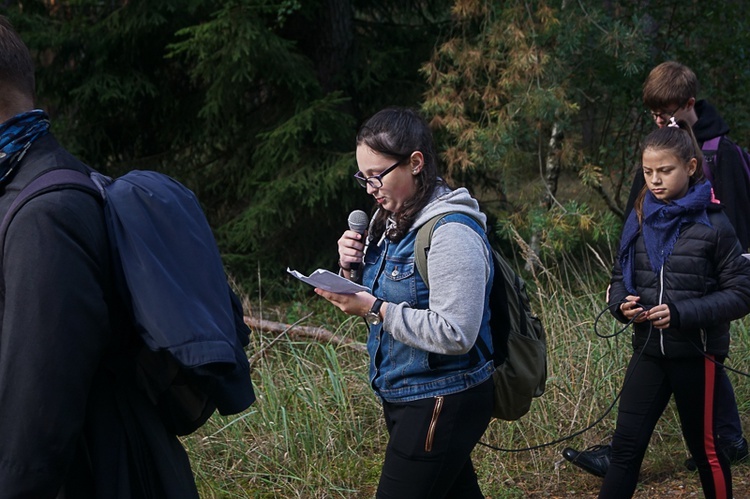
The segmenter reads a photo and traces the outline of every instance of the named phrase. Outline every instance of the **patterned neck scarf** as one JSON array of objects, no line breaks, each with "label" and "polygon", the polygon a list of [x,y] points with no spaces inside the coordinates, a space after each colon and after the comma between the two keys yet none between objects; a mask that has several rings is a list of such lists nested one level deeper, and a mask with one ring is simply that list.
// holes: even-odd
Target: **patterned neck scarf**
[{"label": "patterned neck scarf", "polygon": [[38,109],[19,114],[1,124],[0,125],[0,185],[8,180],[13,173],[33,142],[40,137],[48,133],[50,124],[48,116],[44,111]]},{"label": "patterned neck scarf", "polygon": [[706,210],[712,200],[712,190],[710,182],[706,181],[690,187],[685,197],[666,203],[655,198],[650,191],[646,193],[643,205],[643,226],[639,227],[636,213],[632,210],[625,224],[621,238],[619,259],[623,275],[623,283],[630,294],[636,295],[634,279],[634,243],[639,232],[643,232],[643,237],[652,270],[658,273],[670,255],[679,236],[682,225],[690,223],[699,223],[711,226]]}]

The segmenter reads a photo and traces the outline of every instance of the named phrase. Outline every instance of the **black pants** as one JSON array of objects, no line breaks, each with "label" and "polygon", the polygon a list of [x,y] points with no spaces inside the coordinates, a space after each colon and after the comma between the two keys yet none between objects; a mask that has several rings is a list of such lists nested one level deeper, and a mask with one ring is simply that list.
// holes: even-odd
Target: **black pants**
[{"label": "black pants", "polygon": [[716,372],[719,377],[719,384],[717,388],[716,398],[717,408],[716,418],[717,430],[718,435],[721,440],[721,446],[724,447],[735,445],[742,440],[743,435],[740,418],[733,388],[731,382],[723,368]]},{"label": "black pants", "polygon": [[642,461],[654,428],[673,393],[680,420],[684,438],[697,465],[704,494],[707,499],[732,499],[732,482],[729,461],[723,453],[717,452],[716,423],[716,393],[719,382],[718,372],[722,367],[703,357],[686,359],[668,359],[637,354],[632,357],[628,367],[619,407],[616,430],[613,438],[611,462],[599,495],[599,499],[631,498],[635,490]]},{"label": "black pants", "polygon": [[471,452],[490,422],[493,400],[493,381],[489,380],[468,390],[455,394],[403,403],[384,402],[384,416],[390,437],[387,447],[377,495],[379,499],[395,499],[483,498],[470,457]]}]

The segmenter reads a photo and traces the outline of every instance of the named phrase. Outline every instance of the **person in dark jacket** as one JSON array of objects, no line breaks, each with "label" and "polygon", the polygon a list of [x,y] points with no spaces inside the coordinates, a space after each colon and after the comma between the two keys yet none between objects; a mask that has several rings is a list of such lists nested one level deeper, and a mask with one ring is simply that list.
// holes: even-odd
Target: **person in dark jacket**
[{"label": "person in dark jacket", "polygon": [[[178,439],[166,431],[154,407],[135,386],[134,373],[118,368],[133,339],[115,294],[109,247],[102,204],[93,194],[74,189],[60,189],[35,196],[15,213],[0,245],[0,487],[0,498],[28,498],[123,499],[147,497],[198,498],[188,458]],[[61,168],[89,172],[87,167],[63,149],[49,132],[49,116],[34,107],[34,68],[30,53],[7,19],[0,15],[0,217],[4,217],[14,199],[27,184],[46,171]]]},{"label": "person in dark jacket", "polygon": [[[653,68],[643,85],[643,101],[658,127],[664,128],[671,118],[685,120],[690,126],[700,146],[714,138],[720,137],[718,151],[704,161],[703,172],[711,181],[715,195],[729,219],[740,242],[742,250],[746,252],[750,245],[750,183],[741,158],[735,145],[727,136],[730,130],[715,108],[705,100],[695,100],[698,93],[698,79],[691,69],[677,61],[667,61]],[[721,385],[716,398],[720,408],[717,422],[720,441],[720,449],[734,463],[746,460],[749,454],[747,441],[744,437],[732,383],[723,370],[719,373]],[[595,445],[581,452],[568,447],[563,450],[563,456],[577,466],[597,476],[602,476],[606,473],[611,451],[610,445]],[[646,184],[640,167],[635,174],[625,212],[626,217],[631,213],[635,200]],[[695,461],[690,457],[685,463],[688,469],[695,470]]]},{"label": "person in dark jacket", "polygon": [[715,397],[724,360],[728,354],[730,321],[750,313],[750,261],[745,259],[730,222],[714,199],[710,182],[703,178],[702,155],[688,122],[671,120],[676,125],[657,129],[646,138],[642,147],[642,170],[646,185],[637,199],[623,229],[618,256],[612,275],[609,302],[615,317],[625,323],[633,321],[633,352],[623,384],[610,462],[599,496],[604,499],[630,498],[635,490],[641,464],[654,428],[670,398],[674,395],[684,437],[696,463],[705,498],[732,498],[732,482],[729,458],[718,450]]}]

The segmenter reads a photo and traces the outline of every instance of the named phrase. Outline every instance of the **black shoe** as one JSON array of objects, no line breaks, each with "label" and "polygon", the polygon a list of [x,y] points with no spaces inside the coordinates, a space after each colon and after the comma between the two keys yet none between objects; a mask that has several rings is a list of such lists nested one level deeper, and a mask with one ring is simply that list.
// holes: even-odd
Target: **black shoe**
[{"label": "black shoe", "polygon": [[750,453],[748,449],[748,444],[747,440],[743,437],[738,441],[731,445],[723,449],[732,464],[737,464],[741,462],[745,461]]},{"label": "black shoe", "polygon": [[[723,449],[723,450],[732,465],[744,462],[750,454],[747,441],[744,437],[739,441]],[[690,471],[695,471],[698,469],[694,459],[691,457],[685,461],[686,468]]]},{"label": "black shoe", "polygon": [[580,452],[568,447],[563,450],[562,454],[565,459],[584,470],[596,476],[601,477],[605,476],[609,466],[611,453],[611,445],[594,445]]}]

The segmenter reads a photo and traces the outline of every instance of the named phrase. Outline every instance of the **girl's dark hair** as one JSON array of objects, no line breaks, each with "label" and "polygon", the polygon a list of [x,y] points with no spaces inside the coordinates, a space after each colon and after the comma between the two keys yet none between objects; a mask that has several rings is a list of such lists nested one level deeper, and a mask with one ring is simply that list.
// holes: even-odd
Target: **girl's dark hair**
[{"label": "girl's dark hair", "polygon": [[[683,162],[687,163],[694,158],[698,161],[695,171],[689,180],[689,187],[705,180],[703,169],[703,155],[690,125],[684,120],[677,120],[677,126],[668,126],[654,130],[642,141],[641,152],[647,149],[666,150],[670,152]],[[643,204],[648,187],[646,182],[640,192],[634,204],[634,209],[640,223],[643,216]]]},{"label": "girl's dark hair", "polygon": [[411,226],[417,214],[429,201],[437,185],[443,181],[438,178],[438,158],[435,148],[432,133],[425,119],[412,108],[389,107],[378,112],[366,121],[360,128],[356,138],[356,146],[365,145],[379,154],[406,162],[414,151],[420,151],[424,158],[424,166],[416,176],[417,190],[415,196],[406,202],[403,210],[395,214],[381,209],[373,220],[370,235],[375,240],[379,239],[385,230],[387,218],[393,216],[396,223],[395,227],[386,234],[389,239],[397,241],[403,238]]}]

